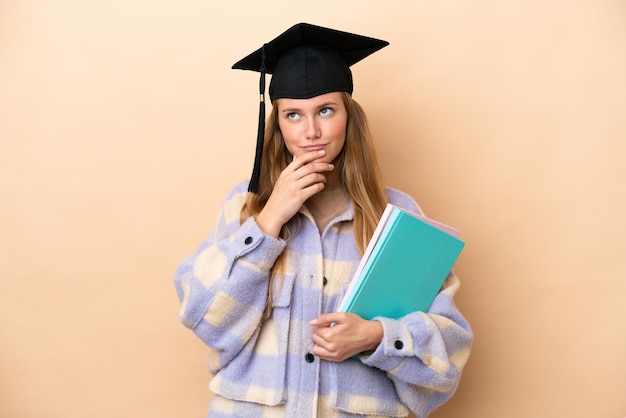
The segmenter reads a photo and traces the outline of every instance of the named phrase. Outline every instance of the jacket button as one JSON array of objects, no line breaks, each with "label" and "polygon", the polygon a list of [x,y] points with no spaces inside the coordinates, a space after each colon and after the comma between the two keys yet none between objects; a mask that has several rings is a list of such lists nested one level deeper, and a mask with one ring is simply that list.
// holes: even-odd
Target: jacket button
[{"label": "jacket button", "polygon": [[253,241],[252,237],[248,236],[247,239],[246,237],[244,243],[247,245],[251,244]]},{"label": "jacket button", "polygon": [[327,283],[328,281],[326,277],[323,277],[323,284],[324,286],[328,284]]},{"label": "jacket button", "polygon": [[394,347],[399,350],[401,350],[402,349],[404,345],[402,341],[398,340],[396,340],[394,344]]},{"label": "jacket button", "polygon": [[311,363],[313,363],[315,359],[315,356],[311,353],[307,353],[305,356],[305,358],[306,362]]}]

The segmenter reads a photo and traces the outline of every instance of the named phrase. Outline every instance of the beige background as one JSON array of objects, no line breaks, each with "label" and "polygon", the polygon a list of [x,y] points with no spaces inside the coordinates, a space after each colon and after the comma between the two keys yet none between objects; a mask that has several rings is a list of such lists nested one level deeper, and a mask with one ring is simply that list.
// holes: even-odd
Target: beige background
[{"label": "beige background", "polygon": [[468,244],[455,269],[464,282],[457,302],[475,329],[476,343],[457,396],[432,416],[481,418],[562,417],[624,417],[626,413],[626,256],[625,186],[626,120],[626,4],[621,0],[555,1],[464,1],[220,2],[208,0],[164,1],[0,0],[0,358],[0,416],[8,418],[37,417],[203,417],[208,403],[205,350],[201,342],[177,322],[178,305],[172,282],[175,267],[211,230],[222,197],[234,183],[249,176],[256,128],[257,76],[229,69],[231,64],[299,20],[389,39],[391,46],[354,67],[355,96],[369,112],[387,183],[411,193],[430,216],[458,227]]}]

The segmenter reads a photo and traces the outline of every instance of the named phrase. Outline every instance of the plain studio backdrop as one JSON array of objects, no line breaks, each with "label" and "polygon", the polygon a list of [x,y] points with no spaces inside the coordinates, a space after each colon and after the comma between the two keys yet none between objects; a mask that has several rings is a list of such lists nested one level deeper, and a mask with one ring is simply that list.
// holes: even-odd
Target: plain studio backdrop
[{"label": "plain studio backdrop", "polygon": [[178,305],[172,281],[177,264],[201,242],[214,225],[221,200],[232,185],[250,176],[256,130],[258,76],[230,69],[231,64],[294,24],[302,21],[386,39],[391,45],[354,67],[355,97],[368,111],[387,184],[411,193],[429,216],[459,228],[467,245],[455,268],[463,283],[456,301],[473,326],[477,339],[456,397],[433,414],[433,418],[622,417],[626,414],[626,218],[626,4],[622,0],[554,1],[319,1],[314,3],[135,0],[83,1],[75,0],[0,0],[0,276],[0,416],[8,418],[53,417],[203,417],[209,402],[206,348],[177,321]]}]

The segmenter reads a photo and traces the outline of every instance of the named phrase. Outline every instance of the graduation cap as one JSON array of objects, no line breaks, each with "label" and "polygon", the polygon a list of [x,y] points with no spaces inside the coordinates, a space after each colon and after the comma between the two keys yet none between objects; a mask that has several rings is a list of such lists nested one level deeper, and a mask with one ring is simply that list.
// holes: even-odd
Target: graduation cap
[{"label": "graduation cap", "polygon": [[386,41],[300,22],[293,26],[271,41],[233,65],[232,69],[238,69],[256,71],[261,73],[259,86],[260,98],[259,122],[254,167],[248,190],[257,193],[258,187],[265,126],[265,74],[272,74],[269,90],[270,100],[282,98],[305,99],[332,92],[347,92],[351,94],[353,90],[352,74],[349,67],[389,44]]}]

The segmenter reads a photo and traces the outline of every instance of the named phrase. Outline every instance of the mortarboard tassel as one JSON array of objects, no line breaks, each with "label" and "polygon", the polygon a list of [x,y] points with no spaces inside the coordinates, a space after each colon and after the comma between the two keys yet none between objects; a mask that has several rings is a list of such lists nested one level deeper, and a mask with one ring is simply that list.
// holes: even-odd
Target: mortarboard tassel
[{"label": "mortarboard tassel", "polygon": [[259,86],[260,98],[259,115],[256,148],[254,166],[248,189],[249,192],[257,193],[260,176],[262,153],[264,141],[265,121],[265,76],[266,72],[265,63],[265,45],[263,45],[262,52],[261,65],[259,71],[261,72]]}]

